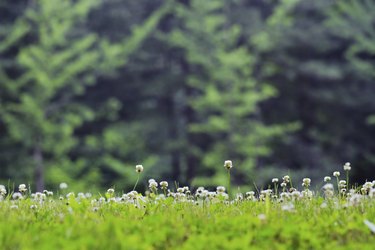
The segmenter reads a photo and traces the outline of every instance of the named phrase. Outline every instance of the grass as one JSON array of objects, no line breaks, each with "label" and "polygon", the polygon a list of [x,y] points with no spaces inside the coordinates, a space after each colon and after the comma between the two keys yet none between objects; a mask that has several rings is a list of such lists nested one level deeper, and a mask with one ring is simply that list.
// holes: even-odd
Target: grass
[{"label": "grass", "polygon": [[[121,195],[109,189],[105,197],[91,197],[87,195],[70,193],[61,197],[37,193],[32,195],[25,193],[3,194],[4,198],[0,203],[0,249],[373,249],[375,238],[371,229],[371,222],[375,222],[375,197],[373,197],[373,184],[367,183],[360,189],[339,195],[331,190],[329,183],[320,194],[311,194],[308,189],[309,181],[304,181],[305,185],[302,191],[291,190],[288,185],[289,191],[283,192],[280,188],[278,196],[265,189],[259,194],[250,193],[237,195],[235,199],[229,200],[223,187],[218,188],[218,192],[207,191],[202,188],[192,192],[187,188],[180,188],[177,193],[169,191],[167,197],[160,193],[165,193],[150,180],[150,192],[146,195],[139,194],[134,191]],[[366,226],[365,220],[371,221]]]}]

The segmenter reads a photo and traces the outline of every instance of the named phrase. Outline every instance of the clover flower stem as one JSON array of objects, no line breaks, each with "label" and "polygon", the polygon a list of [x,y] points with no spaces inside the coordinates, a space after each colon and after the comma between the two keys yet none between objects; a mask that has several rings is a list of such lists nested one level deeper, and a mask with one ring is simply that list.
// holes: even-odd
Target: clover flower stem
[{"label": "clover flower stem", "polygon": [[349,184],[349,172],[347,169],[346,174],[346,180],[347,190],[349,190],[350,189]]},{"label": "clover flower stem", "polygon": [[134,191],[139,181],[140,175],[139,173],[137,179],[137,180],[134,186],[132,191]]},{"label": "clover flower stem", "polygon": [[274,184],[274,189],[275,195],[278,195],[278,191],[277,193],[278,189],[278,186],[276,182]]},{"label": "clover flower stem", "polygon": [[338,192],[339,198],[341,196],[340,189],[339,181],[339,177],[337,176],[336,175],[337,185]]},{"label": "clover flower stem", "polygon": [[230,169],[228,169],[228,192],[229,200],[231,197],[231,182]]}]

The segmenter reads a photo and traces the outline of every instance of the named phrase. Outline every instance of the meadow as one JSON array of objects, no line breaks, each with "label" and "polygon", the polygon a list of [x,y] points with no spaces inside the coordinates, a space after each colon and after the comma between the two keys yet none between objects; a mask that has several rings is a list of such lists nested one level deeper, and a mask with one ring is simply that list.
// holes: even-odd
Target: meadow
[{"label": "meadow", "polygon": [[[226,160],[223,171],[228,171],[228,181],[214,190],[206,190],[203,186],[193,190],[188,187],[177,187],[165,181],[158,182],[152,179],[148,181],[148,190],[143,194],[137,192],[137,182],[133,190],[124,193],[110,188],[104,194],[74,193],[65,183],[61,183],[58,191],[33,192],[24,183],[13,189],[0,185],[0,249],[374,249],[375,241],[375,181],[367,182],[362,185],[349,185],[350,164],[346,163],[343,170],[334,172],[331,176],[322,177],[324,183],[320,190],[311,190],[311,181],[308,177],[300,181],[291,179],[288,175],[273,179],[271,188],[240,193],[230,192],[230,171],[233,163]],[[144,166],[136,165],[136,174],[141,175]]]}]

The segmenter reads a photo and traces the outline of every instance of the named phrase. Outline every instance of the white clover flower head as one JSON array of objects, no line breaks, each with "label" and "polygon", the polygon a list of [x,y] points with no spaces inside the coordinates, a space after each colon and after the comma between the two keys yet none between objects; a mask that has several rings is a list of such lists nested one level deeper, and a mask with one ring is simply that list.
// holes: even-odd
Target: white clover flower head
[{"label": "white clover flower head", "polygon": [[35,210],[37,209],[37,205],[32,205],[31,204],[30,209]]},{"label": "white clover flower head", "polygon": [[255,192],[253,191],[249,191],[245,193],[246,197],[254,197],[255,196]]},{"label": "white clover flower head", "polygon": [[284,211],[293,212],[294,210],[294,205],[291,203],[287,203],[289,204],[285,204],[280,208]]},{"label": "white clover flower head", "polygon": [[159,184],[155,181],[151,181],[151,183],[149,180],[149,188],[153,190],[157,189],[158,185]]},{"label": "white clover flower head", "polygon": [[135,170],[137,173],[140,173],[144,171],[144,169],[143,165],[136,165]]},{"label": "white clover flower head", "polygon": [[285,175],[283,178],[283,180],[285,183],[289,183],[290,181],[290,176],[289,175]]},{"label": "white clover flower head", "polygon": [[224,163],[224,167],[228,170],[230,170],[233,166],[232,161],[230,160],[226,160]]},{"label": "white clover flower head", "polygon": [[216,188],[216,192],[219,193],[224,193],[226,190],[224,186],[219,186]]},{"label": "white clover flower head", "polygon": [[324,182],[328,182],[331,181],[331,177],[329,176],[325,176],[324,178]]},{"label": "white clover flower head", "polygon": [[334,173],[333,171],[333,176],[335,177],[339,177],[340,176],[340,172],[339,171],[335,171]]},{"label": "white clover flower head", "polygon": [[23,198],[22,194],[20,192],[17,192],[13,193],[12,197],[14,200],[18,200]]},{"label": "white clover flower head", "polygon": [[351,170],[351,166],[350,162],[346,162],[343,167],[344,171],[350,171]]},{"label": "white clover flower head", "polygon": [[148,181],[149,185],[151,182],[156,182],[155,179],[149,179]]},{"label": "white clover flower head", "polygon": [[340,180],[339,183],[339,187],[341,188],[345,188],[346,186],[346,181],[344,180]]},{"label": "white clover flower head", "polygon": [[0,194],[1,196],[5,196],[7,193],[6,189],[4,185],[0,185]]},{"label": "white clover flower head", "polygon": [[59,188],[62,189],[67,189],[68,187],[68,186],[65,182],[61,182],[63,183],[60,183]]},{"label": "white clover flower head", "polygon": [[168,187],[168,182],[164,181],[161,181],[160,184],[161,189],[167,189]]},{"label": "white clover flower head", "polygon": [[116,191],[112,188],[111,188],[107,190],[107,193],[111,195]]},{"label": "white clover flower head", "polygon": [[310,199],[313,197],[313,194],[311,190],[305,189],[307,190],[303,190],[302,193],[301,191],[302,197]]},{"label": "white clover flower head", "polygon": [[306,187],[310,186],[311,182],[311,179],[309,178],[303,178],[303,181],[302,186]]},{"label": "white clover flower head", "polygon": [[272,181],[272,183],[278,183],[279,181],[279,179],[277,178],[273,178]]},{"label": "white clover flower head", "polygon": [[373,186],[373,182],[365,182],[363,186],[363,188],[367,189],[367,190],[371,189],[374,185]]},{"label": "white clover flower head", "polygon": [[18,188],[21,193],[23,193],[27,191],[27,188],[25,184],[20,184]]},{"label": "white clover flower head", "polygon": [[324,185],[323,188],[324,191],[331,190],[332,190],[333,192],[334,188],[333,184],[329,183],[328,183]]},{"label": "white clover flower head", "polygon": [[279,185],[284,188],[285,187],[287,186],[287,183],[285,182],[283,182]]},{"label": "white clover flower head", "polygon": [[178,188],[177,189],[178,194],[179,193],[183,193],[184,192],[184,188],[180,187]]}]

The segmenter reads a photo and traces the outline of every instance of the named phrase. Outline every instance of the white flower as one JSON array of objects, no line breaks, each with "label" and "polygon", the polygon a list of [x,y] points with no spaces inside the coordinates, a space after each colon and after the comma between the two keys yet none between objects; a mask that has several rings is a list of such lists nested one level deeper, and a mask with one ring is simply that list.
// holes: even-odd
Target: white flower
[{"label": "white flower", "polygon": [[136,165],[135,170],[138,174],[139,173],[143,172],[144,169],[142,165]]},{"label": "white flower", "polygon": [[0,194],[1,196],[5,196],[7,193],[6,189],[4,185],[0,185]]},{"label": "white flower", "polygon": [[273,178],[272,181],[272,183],[276,183],[280,180],[277,178]]},{"label": "white flower", "polygon": [[114,189],[112,188],[111,188],[107,190],[108,195],[109,194],[113,194],[114,193]]},{"label": "white flower", "polygon": [[159,184],[155,181],[151,182],[153,181],[149,182],[149,188],[152,189],[157,189],[158,185]]},{"label": "white flower", "polygon": [[340,172],[339,171],[335,171],[334,173],[333,171],[333,176],[335,177],[339,177],[340,176]]},{"label": "white flower", "polygon": [[177,189],[178,194],[179,193],[183,193],[184,192],[184,188],[180,187],[178,188]]},{"label": "white flower", "polygon": [[224,193],[226,189],[225,188],[224,186],[218,186],[216,189],[217,193]]},{"label": "white flower", "polygon": [[351,169],[351,164],[348,162],[346,162],[343,167],[344,170],[346,171],[350,171]]},{"label": "white flower", "polygon": [[283,178],[283,180],[285,183],[289,183],[290,181],[290,177],[287,175],[286,174]]},{"label": "white flower", "polygon": [[228,170],[232,168],[233,167],[232,162],[231,160],[226,160],[224,163],[224,167]]},{"label": "white flower", "polygon": [[60,189],[64,189],[68,188],[68,185],[67,184],[63,182],[64,183],[60,183],[59,187]]},{"label": "white flower", "polygon": [[306,187],[310,186],[311,182],[311,179],[309,178],[304,178],[303,181],[302,185]]},{"label": "white flower", "polygon": [[164,181],[160,182],[160,185],[162,189],[167,189],[168,187],[168,182]]},{"label": "white flower", "polygon": [[15,192],[12,196],[13,199],[16,200],[24,198],[23,197],[21,193],[19,192]]},{"label": "white flower", "polygon": [[279,185],[284,188],[284,186],[285,188],[287,184],[286,183],[286,182],[283,182]]},{"label": "white flower", "polygon": [[324,178],[324,182],[328,182],[331,181],[331,177],[329,176],[325,176]]},{"label": "white flower", "polygon": [[20,184],[18,188],[21,193],[22,191],[22,193],[27,191],[27,188],[25,184]]}]

